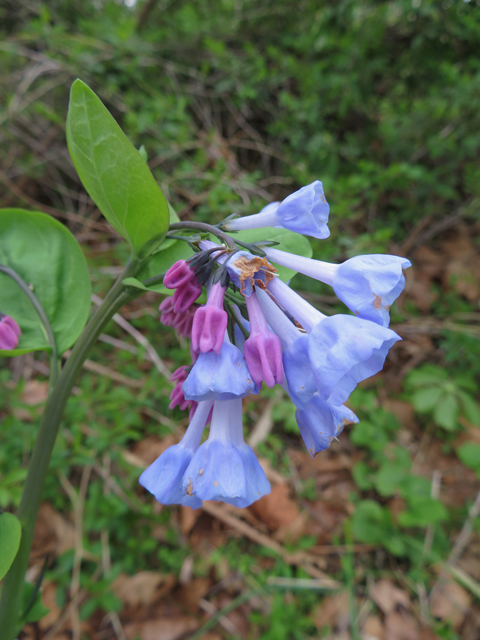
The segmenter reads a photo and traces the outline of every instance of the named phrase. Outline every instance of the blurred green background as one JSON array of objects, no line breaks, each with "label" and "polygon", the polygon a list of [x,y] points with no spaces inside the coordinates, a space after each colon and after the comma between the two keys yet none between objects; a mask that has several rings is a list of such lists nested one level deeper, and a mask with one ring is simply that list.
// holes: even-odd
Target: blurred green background
[{"label": "blurred green background", "polygon": [[[181,218],[217,222],[231,213],[250,213],[316,179],[322,180],[331,209],[331,238],[313,243],[315,257],[336,262],[359,253],[390,252],[412,259],[405,294],[393,307],[392,326],[405,340],[391,352],[385,370],[353,393],[350,404],[361,420],[313,462],[304,451],[290,403],[275,388],[245,402],[245,425],[272,480],[273,496],[244,511],[215,506],[199,511],[159,507],[136,483],[141,470],[180,436],[186,425],[185,415],[167,410],[171,385],[162,367],[154,366],[135,329],[147,337],[169,371],[189,362],[188,345],[158,323],[158,297],[149,294],[123,311],[119,322],[111,323],[88,362],[70,402],[49,475],[28,578],[35,583],[44,566],[43,601],[51,613],[26,628],[27,637],[57,640],[68,638],[174,640],[193,637],[278,640],[325,638],[340,640],[477,640],[480,636],[480,497],[479,323],[480,81],[480,1],[444,0],[355,1],[151,0],[124,3],[99,0],[3,0],[0,8],[0,206],[38,209],[59,218],[76,234],[89,261],[95,293],[102,297],[126,257],[126,248],[84,192],[68,155],[64,130],[70,85],[77,76],[95,90],[136,146],[144,145],[152,172]],[[38,354],[0,361],[0,508],[16,508],[46,389],[47,362]],[[327,314],[343,310],[328,288],[297,275],[293,285]]]}]

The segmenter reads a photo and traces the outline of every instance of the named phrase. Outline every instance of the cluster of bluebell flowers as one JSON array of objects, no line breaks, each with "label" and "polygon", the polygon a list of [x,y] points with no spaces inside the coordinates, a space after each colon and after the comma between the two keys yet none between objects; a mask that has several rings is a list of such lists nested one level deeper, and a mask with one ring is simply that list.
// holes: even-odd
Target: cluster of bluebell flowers
[{"label": "cluster of bluebell flowers", "polygon": [[[241,248],[197,238],[194,242],[196,253],[189,261],[177,261],[166,274],[163,285],[175,293],[161,303],[161,321],[191,340],[192,365],[180,367],[172,376],[175,386],[171,395],[171,408],[189,409],[190,424],[181,442],[168,448],[140,477],[140,483],[163,504],[180,504],[198,509],[204,500],[222,501],[245,508],[270,491],[270,485],[253,451],[244,441],[242,423],[242,398],[259,392],[262,386],[281,385],[296,407],[296,418],[303,441],[312,457],[326,449],[347,424],[358,422],[357,416],[344,404],[358,383],[380,371],[390,348],[400,337],[388,327],[390,306],[403,290],[405,282],[403,271],[411,265],[407,259],[389,255],[357,256],[337,265],[295,255],[276,249],[267,241],[250,247],[238,242]],[[316,181],[287,197],[283,202],[270,204],[257,214],[241,218],[226,219],[222,231],[233,233],[244,229],[278,227],[322,239],[329,237],[328,221],[329,209],[321,182]],[[306,301],[278,277],[275,264],[290,268],[329,285],[352,313],[326,316]],[[206,305],[196,304],[205,287],[207,294]],[[208,438],[201,444],[203,433],[208,422],[210,426]]]}]

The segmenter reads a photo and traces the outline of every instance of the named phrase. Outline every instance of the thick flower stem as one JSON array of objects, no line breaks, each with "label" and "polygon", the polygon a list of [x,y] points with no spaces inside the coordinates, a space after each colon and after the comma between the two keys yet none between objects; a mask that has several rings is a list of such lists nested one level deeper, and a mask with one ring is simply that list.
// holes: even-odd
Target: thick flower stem
[{"label": "thick flower stem", "polygon": [[22,526],[22,536],[18,553],[4,581],[0,606],[0,640],[15,640],[19,629],[19,621],[22,591],[30,553],[36,520],[40,504],[43,487],[51,456],[67,400],[90,350],[105,326],[117,311],[127,302],[139,293],[130,294],[122,281],[134,273],[140,265],[132,263],[127,266],[81,334],[47,401],[30,461],[28,472],[20,505],[17,514]]}]

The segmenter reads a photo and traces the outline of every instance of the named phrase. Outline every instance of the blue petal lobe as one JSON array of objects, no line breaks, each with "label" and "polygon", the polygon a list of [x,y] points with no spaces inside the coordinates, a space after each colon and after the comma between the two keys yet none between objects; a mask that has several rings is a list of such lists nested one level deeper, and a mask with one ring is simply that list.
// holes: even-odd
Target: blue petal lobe
[{"label": "blue petal lobe", "polygon": [[390,347],[401,338],[391,330],[369,321],[345,315],[336,315],[324,319],[309,333],[309,356],[319,393],[321,398],[335,405],[343,404],[358,383],[381,370]]},{"label": "blue petal lobe", "polygon": [[343,429],[346,424],[351,423],[358,423],[358,419],[352,411],[344,406],[335,406],[328,403],[321,399],[318,393],[312,397],[305,410],[297,410],[296,415],[297,422],[303,439],[308,451],[312,457],[329,447],[332,441]]},{"label": "blue petal lobe", "polygon": [[244,397],[252,393],[258,393],[258,389],[253,380],[248,369],[243,355],[237,347],[228,342],[223,342],[219,356],[213,352],[201,353],[182,387],[186,399],[198,401],[211,399],[216,400],[225,400]]},{"label": "blue petal lobe", "polygon": [[183,476],[183,491],[185,495],[197,498],[201,500],[211,500],[224,501],[233,504],[238,500],[243,501],[247,499],[246,481],[242,458],[234,445],[228,440],[209,440],[201,445],[193,457]]},{"label": "blue petal lobe", "polygon": [[357,316],[387,327],[390,321],[389,308],[401,293],[405,285],[403,270],[411,266],[410,261],[401,257],[388,255],[366,255],[352,258],[340,265],[336,271],[332,284],[336,294]]},{"label": "blue petal lobe", "polygon": [[294,404],[300,409],[304,409],[313,395],[317,390],[317,386],[310,362],[308,348],[309,341],[308,336],[305,334],[297,338],[293,343],[288,345],[283,351],[283,358],[284,370],[290,396]]},{"label": "blue petal lobe", "polygon": [[194,508],[198,508],[202,506],[201,500],[184,494],[182,487],[182,477],[190,462],[193,454],[192,450],[184,447],[179,443],[170,447],[152,464],[142,473],[139,479],[139,483],[146,489],[155,496],[156,500],[162,504],[166,505],[171,504],[181,504]]}]

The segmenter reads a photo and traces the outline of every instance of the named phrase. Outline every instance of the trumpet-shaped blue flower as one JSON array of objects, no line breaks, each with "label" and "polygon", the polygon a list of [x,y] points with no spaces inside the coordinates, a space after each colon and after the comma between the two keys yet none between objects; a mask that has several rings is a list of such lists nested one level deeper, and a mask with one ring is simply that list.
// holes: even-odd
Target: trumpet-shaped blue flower
[{"label": "trumpet-shaped blue flower", "polygon": [[241,351],[229,341],[227,333],[218,355],[213,351],[199,354],[197,359],[182,387],[186,400],[202,401],[207,400],[227,400],[237,398],[242,398],[252,393],[258,393],[258,389],[249,371],[244,357]]},{"label": "trumpet-shaped blue flower", "polygon": [[337,315],[323,319],[309,334],[309,356],[320,397],[334,405],[340,405],[344,403],[357,384],[381,370],[390,347],[401,338],[393,331],[369,321],[346,315]]},{"label": "trumpet-shaped blue flower", "polygon": [[389,308],[401,293],[405,285],[403,270],[412,266],[409,260],[396,256],[378,254],[372,255],[356,256],[339,265],[332,264],[299,256],[275,249],[266,247],[265,251],[269,259],[278,264],[292,269],[332,286],[339,299],[352,311],[359,317],[370,320],[383,326],[389,326]]},{"label": "trumpet-shaped blue flower", "polygon": [[181,504],[195,509],[201,507],[202,501],[198,498],[185,494],[182,488],[182,477],[200,443],[201,438],[213,401],[207,401],[199,404],[184,436],[180,443],[170,447],[151,465],[141,474],[139,482],[142,486],[155,496],[156,500],[162,504]]},{"label": "trumpet-shaped blue flower", "polygon": [[381,370],[389,349],[400,337],[393,331],[368,320],[346,315],[325,316],[319,312],[285,284],[277,278],[270,283],[269,288],[279,303],[301,323],[308,333],[308,355],[318,391],[321,398],[335,405],[342,405],[358,383]]},{"label": "trumpet-shaped blue flower", "polygon": [[197,450],[183,476],[183,491],[185,495],[200,500],[208,500],[223,501],[239,507],[246,507],[270,491],[270,485],[252,450],[244,443],[242,429],[242,412],[241,399],[225,401],[215,401],[209,438]]},{"label": "trumpet-shaped blue flower", "polygon": [[296,418],[304,443],[311,456],[314,457],[320,452],[329,447],[331,443],[347,424],[360,422],[353,412],[344,405],[339,406],[335,406],[322,400],[317,392],[312,397],[305,409],[296,411]]},{"label": "trumpet-shaped blue flower", "polygon": [[298,233],[322,239],[329,237],[330,233],[328,227],[329,206],[325,198],[322,183],[317,180],[293,193],[280,203],[272,203],[266,206],[260,213],[250,216],[230,220],[223,225],[226,230],[237,230],[268,227],[282,227]]}]

